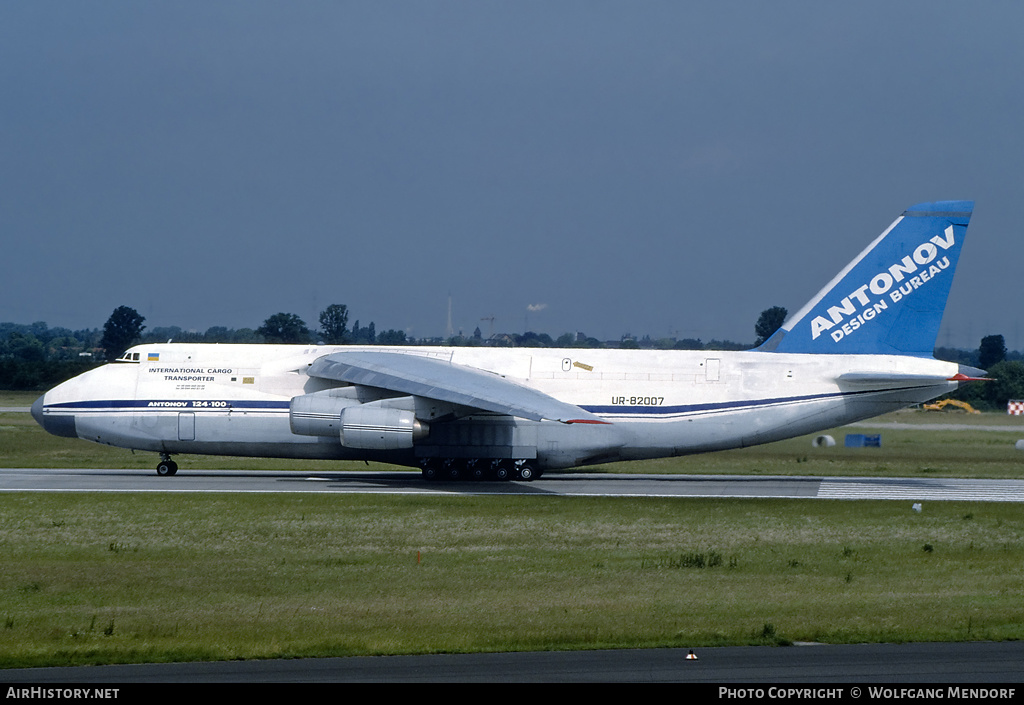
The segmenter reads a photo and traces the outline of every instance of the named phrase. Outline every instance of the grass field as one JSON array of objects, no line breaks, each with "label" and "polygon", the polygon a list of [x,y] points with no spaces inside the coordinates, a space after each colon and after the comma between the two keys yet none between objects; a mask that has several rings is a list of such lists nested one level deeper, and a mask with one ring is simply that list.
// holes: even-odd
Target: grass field
[{"label": "grass field", "polygon": [[1017,505],[932,503],[920,515],[898,502],[771,501],[502,497],[239,496],[67,495],[13,494],[1,498],[0,662],[3,666],[372,654],[821,642],[1024,639],[1024,518]]},{"label": "grass field", "polygon": [[[931,502],[918,514],[903,502],[519,497],[435,497],[328,495],[137,495],[0,493],[0,667],[91,663],[405,653],[827,642],[994,640],[1024,639],[1024,511],[1016,504]],[[660,461],[600,466],[602,471],[826,475],[1022,477],[1024,454],[1012,447],[1024,424],[997,414],[981,418],[903,413],[889,422],[1006,425],[1008,431],[884,429],[881,449],[811,448],[809,437],[738,451]],[[0,414],[0,467],[154,467],[156,457],[46,435],[28,414]],[[183,473],[190,468],[345,468],[345,464],[243,459],[178,457]],[[23,402],[0,399],[0,406],[28,406]],[[840,446],[848,428],[833,432]]]}]

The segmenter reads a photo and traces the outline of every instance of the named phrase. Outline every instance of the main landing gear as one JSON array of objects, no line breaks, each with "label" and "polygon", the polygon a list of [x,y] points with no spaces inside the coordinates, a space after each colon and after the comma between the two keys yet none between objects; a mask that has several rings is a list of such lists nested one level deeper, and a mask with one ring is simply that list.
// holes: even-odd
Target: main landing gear
[{"label": "main landing gear", "polygon": [[439,480],[507,481],[511,480],[530,481],[541,478],[542,473],[535,461],[527,459],[512,460],[504,459],[446,459],[430,458],[421,460],[420,464],[423,478],[430,481]]},{"label": "main landing gear", "polygon": [[161,476],[172,476],[176,474],[178,467],[176,463],[172,460],[170,455],[166,453],[161,453],[161,461],[157,466],[157,474]]}]

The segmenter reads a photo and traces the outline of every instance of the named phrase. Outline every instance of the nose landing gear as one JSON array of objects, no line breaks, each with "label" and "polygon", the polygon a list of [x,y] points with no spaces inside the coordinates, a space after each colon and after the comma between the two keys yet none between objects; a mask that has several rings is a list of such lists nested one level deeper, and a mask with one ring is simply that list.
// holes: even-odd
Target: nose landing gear
[{"label": "nose landing gear", "polygon": [[178,467],[176,463],[172,460],[170,455],[166,453],[161,453],[161,461],[157,466],[156,470],[158,475],[163,476],[172,476],[176,474]]}]

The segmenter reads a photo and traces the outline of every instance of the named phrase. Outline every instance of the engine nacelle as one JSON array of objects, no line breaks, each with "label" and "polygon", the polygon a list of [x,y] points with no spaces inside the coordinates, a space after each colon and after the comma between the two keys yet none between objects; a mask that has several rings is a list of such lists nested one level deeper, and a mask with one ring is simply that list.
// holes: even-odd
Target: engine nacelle
[{"label": "engine nacelle", "polygon": [[340,439],[343,446],[351,448],[383,450],[388,450],[412,448],[415,440],[427,436],[427,428],[416,420],[414,412],[396,408],[384,408],[377,406],[361,405],[342,409],[340,416],[341,426]]},{"label": "engine nacelle", "polygon": [[300,435],[332,437],[338,437],[341,431],[340,414],[344,408],[360,405],[360,400],[342,395],[348,390],[328,390],[330,391],[297,396],[291,400],[289,411],[289,420],[292,433]]},{"label": "engine nacelle", "polygon": [[359,397],[359,389],[347,387],[298,396],[291,400],[289,414],[290,428],[294,434],[338,438],[343,445],[350,448],[385,450],[412,448],[415,441],[428,436],[428,427],[416,420],[415,403],[413,397],[404,397],[380,399],[365,403]]}]

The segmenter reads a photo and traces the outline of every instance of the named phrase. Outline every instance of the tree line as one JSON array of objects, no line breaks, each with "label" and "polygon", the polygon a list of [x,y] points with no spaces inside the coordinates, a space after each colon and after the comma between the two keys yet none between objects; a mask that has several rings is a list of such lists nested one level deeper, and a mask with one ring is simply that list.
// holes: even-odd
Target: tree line
[{"label": "tree line", "polygon": [[116,359],[127,349],[137,344],[175,342],[183,343],[405,345],[556,347],[596,348],[609,347],[634,348],[739,350],[751,348],[750,344],[715,339],[705,342],[698,338],[656,338],[626,334],[616,341],[602,341],[582,333],[566,333],[555,338],[545,333],[501,333],[485,339],[478,326],[470,336],[411,338],[404,330],[389,329],[378,331],[373,320],[364,326],[357,318],[350,327],[348,307],[342,304],[332,304],[319,314],[319,327],[310,327],[298,314],[281,312],[271,315],[258,327],[234,329],[223,326],[213,326],[204,331],[186,330],[177,326],[146,328],[144,317],[131,307],[121,306],[114,310],[102,328],[75,330],[49,327],[44,321],[28,324],[0,323],[0,359],[11,359],[29,362],[90,359],[97,362]]},{"label": "tree line", "polygon": [[[142,343],[184,342],[189,343],[259,343],[354,345],[424,345],[587,348],[710,350],[744,350],[762,344],[783,324],[787,314],[786,308],[775,306],[763,311],[754,326],[755,344],[744,344],[731,341],[624,336],[616,341],[602,341],[581,333],[566,333],[556,338],[544,333],[498,334],[485,339],[478,326],[470,336],[459,335],[447,338],[411,338],[402,330],[389,329],[378,332],[373,321],[364,327],[357,319],[350,327],[348,306],[334,303],[320,313],[317,328],[311,328],[298,314],[274,313],[256,328],[231,329],[223,326],[210,327],[204,332],[188,331],[176,326],[146,329],[144,317],[130,307],[120,306],[110,315],[102,329],[82,329],[50,328],[44,321],[30,324],[0,323],[0,390],[44,390],[107,360],[116,359],[129,347]],[[1004,409],[1007,399],[1024,399],[1024,352],[1007,350],[1003,335],[988,335],[975,350],[936,347],[935,358],[984,369],[994,381],[968,385],[949,395],[983,409]]]}]

